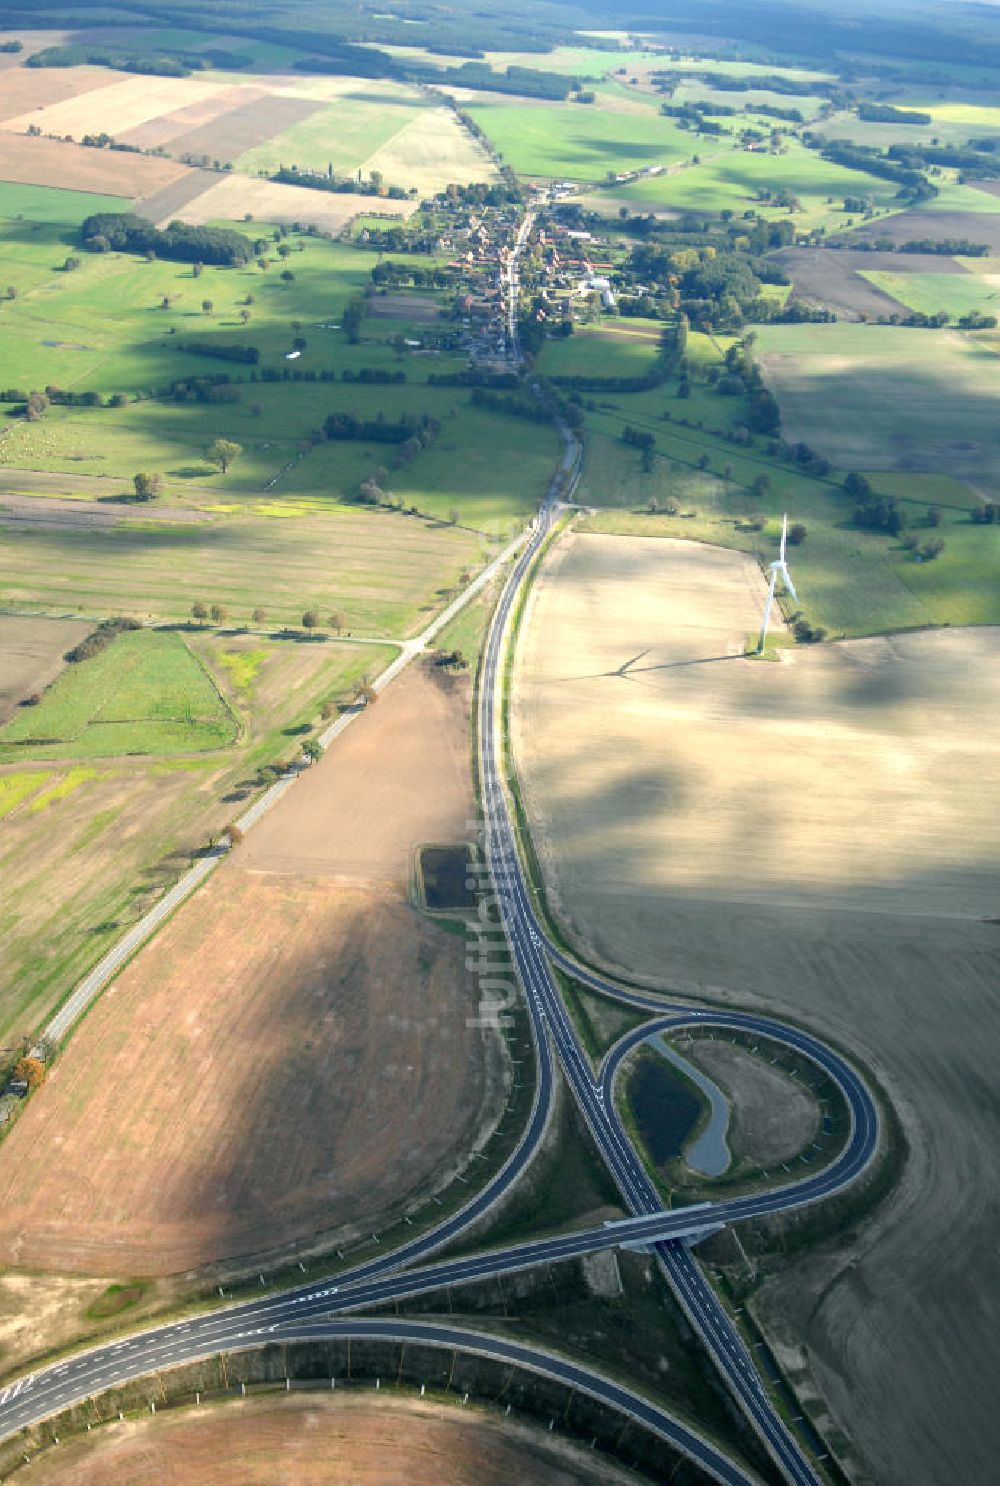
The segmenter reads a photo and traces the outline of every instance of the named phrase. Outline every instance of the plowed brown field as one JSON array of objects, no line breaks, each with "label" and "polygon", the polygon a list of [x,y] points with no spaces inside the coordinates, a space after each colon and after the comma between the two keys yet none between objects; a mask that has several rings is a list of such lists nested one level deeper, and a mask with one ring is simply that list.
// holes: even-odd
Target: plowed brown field
[{"label": "plowed brown field", "polygon": [[187,167],[175,161],[92,148],[63,141],[0,132],[0,179],[25,184],[34,184],[117,196],[132,197],[159,191],[193,173]]},{"label": "plowed brown field", "polygon": [[399,1399],[374,1402],[368,1397],[339,1391],[334,1399],[323,1395],[258,1398],[116,1427],[63,1444],[50,1456],[35,1457],[32,1479],[67,1486],[100,1486],[112,1480],[142,1486],[182,1481],[190,1486],[272,1486],[276,1481],[295,1482],[297,1486],[478,1486],[508,1486],[512,1482],[530,1482],[532,1486],[625,1486],[636,1478],[543,1431],[478,1411]]}]

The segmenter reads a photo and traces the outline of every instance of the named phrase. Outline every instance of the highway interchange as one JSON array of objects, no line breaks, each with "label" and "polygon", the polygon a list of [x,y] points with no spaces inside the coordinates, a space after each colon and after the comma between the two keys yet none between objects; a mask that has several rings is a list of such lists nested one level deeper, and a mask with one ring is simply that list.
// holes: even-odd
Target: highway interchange
[{"label": "highway interchange", "polygon": [[[706,1438],[638,1395],[580,1363],[455,1326],[412,1320],[339,1319],[345,1313],[626,1243],[652,1246],[674,1295],[783,1479],[798,1486],[812,1486],[821,1476],[774,1406],[738,1331],[692,1255],[693,1239],[726,1224],[800,1207],[841,1191],[859,1176],[877,1152],[878,1114],[865,1084],[839,1056],[807,1033],[753,1014],[669,1003],[665,997],[617,985],[565,954],[538,918],[518,848],[515,809],[504,778],[503,693],[513,616],[531,570],[558,516],[555,491],[573,483],[579,451],[566,430],[567,457],[503,589],[484,649],[479,696],[479,749],[485,849],[497,908],[530,1018],[536,1057],[536,1086],[532,1110],[518,1144],[500,1171],[459,1212],[410,1242],[337,1276],[151,1329],[82,1353],[0,1388],[0,1438],[49,1417],[79,1400],[155,1371],[223,1351],[275,1342],[343,1336],[417,1340],[503,1358],[570,1384],[644,1423],[719,1481],[741,1484],[756,1479]],[[745,1033],[788,1047],[837,1085],[849,1114],[849,1130],[839,1154],[821,1169],[772,1189],[665,1212],[659,1195],[620,1121],[613,1098],[614,1079],[628,1051],[656,1030],[676,1031],[700,1026]],[[617,1225],[415,1267],[483,1216],[517,1182],[537,1152],[552,1108],[557,1062],[633,1220]],[[598,992],[656,1016],[617,1042],[595,1075],[555,982],[554,964]]]}]

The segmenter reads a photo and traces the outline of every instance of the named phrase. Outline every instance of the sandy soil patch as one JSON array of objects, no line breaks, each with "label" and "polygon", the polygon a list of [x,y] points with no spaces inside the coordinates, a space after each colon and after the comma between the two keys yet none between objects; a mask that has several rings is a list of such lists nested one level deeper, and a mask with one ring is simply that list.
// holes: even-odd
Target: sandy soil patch
[{"label": "sandy soil patch", "polygon": [[174,161],[90,148],[60,140],[4,134],[0,146],[0,179],[10,181],[127,197],[158,190],[189,174],[188,168]]},{"label": "sandy soil patch", "polygon": [[590,953],[641,978],[788,1016],[841,1043],[878,1072],[904,1122],[911,1157],[892,1201],[848,1244],[839,1233],[827,1252],[799,1258],[764,1292],[766,1322],[796,1353],[865,1460],[855,1478],[888,1483],[989,1479],[1000,1441],[992,1387],[996,1353],[995,1325],[983,1298],[1000,1291],[998,1144],[1000,1121],[991,1072],[1000,1041],[1000,929],[994,924],[1000,863],[992,802],[998,794],[1000,683],[997,630],[942,631],[792,652],[788,663],[675,664],[725,654],[719,638],[752,627],[763,580],[740,574],[736,555],[704,553],[699,584],[686,583],[691,557],[681,548],[655,553],[651,541],[581,537],[557,547],[536,596],[522,648],[515,727],[517,756],[552,895],[567,931]]},{"label": "sandy soil patch", "polygon": [[481,1110],[485,1069],[479,1034],[465,1025],[473,994],[461,940],[429,926],[393,892],[251,872],[231,866],[215,875],[97,1004],[37,1098],[0,1149],[0,1261],[24,1267],[88,1275],[173,1273],[307,1243],[319,1234],[371,1232],[448,1174],[454,1153],[472,1139]]},{"label": "sandy soil patch", "polygon": [[188,132],[175,134],[170,143],[171,153],[178,157],[186,153],[198,156],[204,154],[224,162],[232,160],[308,118],[323,106],[319,101],[279,96],[255,89],[253,95],[203,125]]},{"label": "sandy soil patch", "polygon": [[25,129],[31,123],[42,123],[36,114],[50,106],[108,86],[109,74],[107,70],[99,67],[81,67],[65,69],[27,69],[20,65],[24,60],[23,56],[11,58],[15,65],[5,72],[0,90],[0,119],[4,128],[14,127],[12,121],[24,115],[19,127]]},{"label": "sandy soil patch", "polygon": [[374,213],[407,219],[419,205],[418,200],[392,201],[377,196],[331,193],[233,174],[217,179],[216,184],[174,214],[181,220],[197,225],[213,221],[242,219],[248,210],[258,222],[292,223],[296,221],[313,224],[324,230],[336,232],[357,215]]},{"label": "sandy soil patch", "polygon": [[105,131],[115,137],[151,119],[214,96],[232,86],[229,82],[146,76],[135,76],[115,81],[116,74],[104,70],[102,75],[106,85],[6,119],[4,127],[9,130],[26,130],[29,124],[36,124],[47,134],[79,136]]},{"label": "sandy soil patch", "polygon": [[388,688],[374,708],[347,731],[321,764],[311,769],[277,810],[266,816],[248,836],[240,852],[241,867],[269,872],[351,876],[365,881],[407,883],[415,849],[421,843],[467,841],[472,807],[468,726],[468,683],[466,679],[442,676],[423,666],[413,666]]},{"label": "sandy soil patch", "polygon": [[40,1337],[48,1348],[56,1348],[75,1337],[86,1324],[85,1310],[105,1292],[107,1282],[103,1279],[89,1280],[7,1273],[0,1276],[0,1364],[5,1372],[13,1370],[19,1362],[38,1355]]},{"label": "sandy soil patch", "polygon": [[145,122],[121,134],[119,138],[121,142],[132,144],[144,149],[162,146],[175,139],[207,125],[241,105],[249,104],[269,96],[265,89],[253,86],[233,85],[217,93]]},{"label": "sandy soil patch", "polygon": [[796,1081],[747,1050],[727,1043],[692,1037],[683,1047],[684,1056],[717,1083],[730,1102],[732,1114],[727,1141],[735,1156],[764,1167],[791,1160],[815,1137],[819,1116],[818,1106]]},{"label": "sandy soil patch", "polygon": [[367,1396],[341,1391],[335,1399],[321,1395],[256,1398],[124,1425],[62,1444],[57,1452],[34,1461],[34,1477],[66,1486],[95,1486],[113,1479],[139,1486],[161,1486],[162,1481],[184,1481],[187,1486],[269,1486],[276,1480],[294,1481],[301,1486],[379,1486],[405,1482],[407,1486],[506,1486],[513,1481],[531,1482],[533,1486],[623,1486],[636,1478],[537,1428],[476,1410],[398,1399],[374,1402]]},{"label": "sandy soil patch", "polygon": [[25,696],[43,690],[63,669],[63,654],[87,634],[92,626],[85,621],[46,619],[0,615],[0,725],[7,721]]}]

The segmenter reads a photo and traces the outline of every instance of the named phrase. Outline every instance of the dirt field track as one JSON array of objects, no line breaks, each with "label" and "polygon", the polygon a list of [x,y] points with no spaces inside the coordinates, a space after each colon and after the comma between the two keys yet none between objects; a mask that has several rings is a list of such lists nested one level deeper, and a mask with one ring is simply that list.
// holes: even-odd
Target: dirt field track
[{"label": "dirt field track", "polygon": [[558,544],[536,592],[522,644],[513,741],[552,900],[570,936],[599,959],[653,982],[786,1014],[856,1053],[883,1080],[904,1123],[911,1156],[893,1199],[849,1246],[843,1236],[775,1278],[764,1295],[767,1323],[795,1366],[806,1365],[862,1459],[853,1478],[882,1485],[990,1478],[1000,1438],[990,1382],[995,1366],[995,1327],[983,1299],[1000,1289],[998,1148],[1000,1112],[989,1090],[1000,1045],[1000,931],[995,924],[1000,855],[992,803],[1000,791],[1000,635],[996,630],[944,631],[789,652],[785,664],[726,658],[756,623],[764,583],[741,556],[663,540],[583,536]]},{"label": "dirt field track", "polygon": [[0,132],[0,179],[25,184],[49,185],[73,190],[129,197],[160,191],[193,174],[187,167],[175,161],[95,149],[68,142]]},{"label": "dirt field track", "polygon": [[35,1459],[32,1479],[64,1486],[102,1486],[112,1480],[143,1486],[182,1481],[188,1486],[270,1486],[281,1480],[303,1486],[473,1486],[504,1486],[518,1481],[537,1486],[626,1486],[637,1479],[541,1430],[479,1411],[400,1399],[375,1402],[366,1394],[339,1391],[336,1399],[322,1395],[258,1398],[116,1427],[66,1443],[50,1456]]},{"label": "dirt field track", "polygon": [[42,1091],[0,1148],[0,1264],[83,1275],[164,1275],[310,1244],[318,1234],[372,1232],[447,1179],[501,1098],[498,1052],[466,1024],[474,993],[461,939],[430,926],[404,900],[412,849],[422,840],[463,839],[471,789],[466,741],[467,686],[445,693],[427,672],[412,672],[314,768],[127,969],[85,1020]]}]

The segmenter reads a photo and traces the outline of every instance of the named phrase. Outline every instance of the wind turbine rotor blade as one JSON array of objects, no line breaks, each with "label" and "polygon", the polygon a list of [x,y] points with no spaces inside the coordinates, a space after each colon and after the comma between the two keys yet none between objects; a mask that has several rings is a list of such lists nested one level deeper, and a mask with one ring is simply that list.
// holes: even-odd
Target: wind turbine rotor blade
[{"label": "wind turbine rotor blade", "polygon": [[786,513],[783,518],[780,542],[779,562],[784,566],[786,545],[788,517]]},{"label": "wind turbine rotor blade", "polygon": [[782,572],[785,584],[794,601],[797,602],[797,594],[789,573],[787,567],[782,563]]}]

